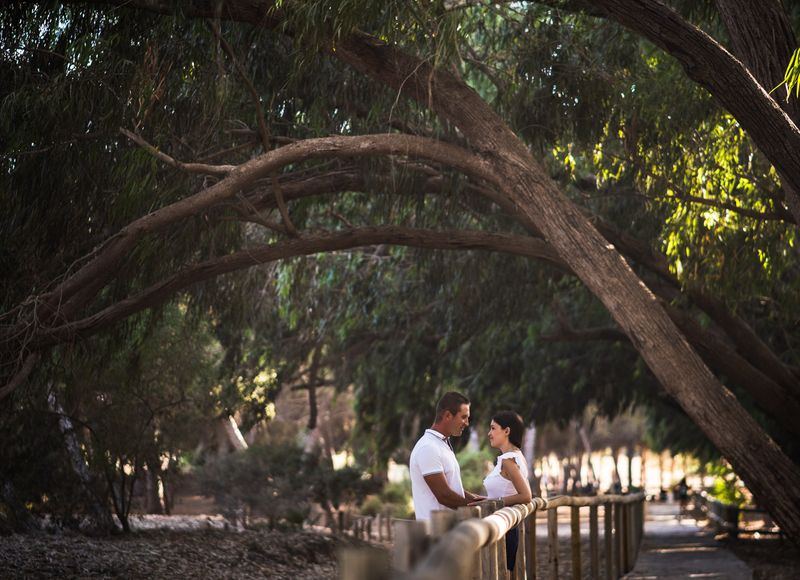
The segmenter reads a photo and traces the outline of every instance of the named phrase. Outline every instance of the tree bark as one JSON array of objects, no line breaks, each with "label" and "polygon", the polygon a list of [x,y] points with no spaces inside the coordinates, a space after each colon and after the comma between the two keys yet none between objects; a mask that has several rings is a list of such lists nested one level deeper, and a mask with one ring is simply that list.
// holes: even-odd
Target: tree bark
[{"label": "tree bark", "polygon": [[[742,62],[765,90],[770,91],[782,82],[789,60],[797,45],[796,38],[787,14],[780,0],[760,0],[756,2],[748,0],[714,0],[730,37],[732,51]],[[781,99],[777,101],[796,124],[800,121],[800,102],[796,99]],[[784,91],[779,90],[774,93],[778,96]]]}]

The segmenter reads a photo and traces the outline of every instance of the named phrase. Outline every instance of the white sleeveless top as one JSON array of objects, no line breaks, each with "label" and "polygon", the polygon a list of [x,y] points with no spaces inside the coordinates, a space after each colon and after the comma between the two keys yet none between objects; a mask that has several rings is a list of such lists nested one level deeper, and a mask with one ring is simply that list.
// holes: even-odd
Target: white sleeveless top
[{"label": "white sleeveless top", "polygon": [[501,475],[502,463],[504,459],[513,458],[516,462],[524,479],[528,480],[528,466],[521,451],[509,451],[498,456],[496,465],[484,480],[484,484],[486,491],[488,497],[493,499],[505,496],[514,495],[518,493],[512,481],[506,478]]}]

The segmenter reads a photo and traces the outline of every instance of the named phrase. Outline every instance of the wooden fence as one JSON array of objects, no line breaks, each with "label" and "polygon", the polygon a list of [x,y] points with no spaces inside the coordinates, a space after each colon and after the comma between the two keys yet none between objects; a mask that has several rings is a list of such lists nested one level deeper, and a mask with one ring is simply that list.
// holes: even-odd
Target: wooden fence
[{"label": "wooden fence", "polygon": [[[782,535],[780,529],[773,527],[771,517],[767,511],[756,508],[741,508],[736,505],[724,503],[708,495],[706,491],[692,493],[693,503],[706,516],[718,532],[726,532],[735,539],[741,532],[754,533],[765,535]],[[741,524],[742,520],[751,520],[759,519],[764,522],[763,526],[756,529],[750,528],[743,528]]]},{"label": "wooden fence", "polygon": [[[391,578],[411,580],[503,580],[507,578],[505,535],[512,527],[519,526],[520,539],[514,573],[515,580],[532,580],[537,578],[537,561],[540,557],[536,543],[536,512],[547,511],[547,579],[559,579],[559,563],[558,508],[567,508],[570,514],[571,578],[581,578],[584,556],[580,531],[580,509],[589,508],[589,578],[610,580],[622,576],[633,568],[643,531],[644,513],[644,494],[610,495],[590,497],[558,496],[547,500],[536,498],[528,504],[499,508],[499,502],[487,501],[478,506],[433,512],[430,523],[407,520],[394,520],[394,549],[391,566],[386,552],[381,550],[345,550],[340,557],[340,577],[347,580],[387,580]],[[601,548],[599,507],[603,507],[603,531]],[[601,570],[601,549],[604,556]]]}]

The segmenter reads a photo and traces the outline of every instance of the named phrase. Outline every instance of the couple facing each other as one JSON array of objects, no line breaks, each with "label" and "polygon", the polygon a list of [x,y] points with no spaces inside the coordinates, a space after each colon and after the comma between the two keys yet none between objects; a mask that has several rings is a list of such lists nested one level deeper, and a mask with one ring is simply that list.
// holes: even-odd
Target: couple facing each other
[{"label": "couple facing each other", "polygon": [[[463,489],[459,465],[450,442],[450,436],[460,436],[469,423],[470,401],[458,392],[447,392],[437,403],[435,420],[418,441],[411,453],[409,465],[416,520],[429,520],[431,511],[470,505],[486,499],[499,499],[504,506],[531,502],[532,495],[528,481],[528,465],[521,451],[524,425],[519,415],[511,411],[499,411],[492,418],[488,435],[490,445],[500,451],[495,468],[483,479],[487,496],[477,495]],[[518,529],[511,529],[506,536],[507,569],[513,569],[518,545]]]}]

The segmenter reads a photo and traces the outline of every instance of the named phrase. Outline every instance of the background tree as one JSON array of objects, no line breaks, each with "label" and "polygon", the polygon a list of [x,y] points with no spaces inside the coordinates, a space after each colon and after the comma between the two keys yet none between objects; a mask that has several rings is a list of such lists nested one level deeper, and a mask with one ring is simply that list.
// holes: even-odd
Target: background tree
[{"label": "background tree", "polygon": [[[796,362],[785,331],[777,341],[754,325],[758,317],[685,275],[684,261],[733,229],[745,234],[728,238],[771,256],[770,271],[743,260],[762,281],[775,273],[791,287],[798,175],[798,132],[791,116],[769,97],[758,65],[789,56],[746,52],[768,19],[753,17],[732,26],[729,1],[682,13],[650,0],[604,0],[593,5],[677,58],[692,81],[709,90],[717,102],[698,97],[697,88],[648,44],[572,2],[504,7],[421,5],[341,5],[336,12],[317,11],[313,2],[275,11],[270,3],[193,4],[187,16],[212,18],[212,22],[70,6],[50,10],[22,1],[4,15],[2,30],[14,83],[3,101],[14,120],[55,94],[43,87],[70,87],[77,96],[97,90],[89,81],[117,70],[104,117],[76,104],[75,125],[54,143],[92,157],[98,170],[83,192],[108,201],[135,183],[140,205],[114,223],[86,213],[99,205],[76,200],[78,241],[51,268],[51,275],[9,285],[5,325],[7,396],[32,372],[41,352],[69,339],[92,334],[195,283],[256,263],[318,252],[381,244],[506,250],[541,259],[579,278],[599,300],[630,341],[659,381],[732,463],[793,538],[800,526],[796,511],[797,467],[784,455],[798,401]],[[30,206],[24,193],[72,182],[63,175],[49,185],[39,174],[54,141],[30,139],[29,127],[14,126],[4,177],[8,179],[10,239],[32,233],[32,248],[46,248],[38,221],[25,221],[31,207],[50,207],[44,195]],[[675,111],[676,134],[726,134],[723,105],[745,133],[692,148],[657,135],[673,135],[670,96],[689,95],[690,112]],[[783,453],[698,357],[690,342],[725,382],[735,379],[775,425]],[[430,349],[418,347],[411,367],[421,385],[444,382],[448,371]],[[739,61],[691,21],[719,34],[721,21],[743,55]],[[753,9],[778,19],[787,38],[791,35],[790,13],[769,2]],[[107,131],[93,149],[70,144],[100,125]],[[631,203],[610,203],[609,195],[635,190]],[[581,41],[609,48],[594,55],[580,51]],[[705,207],[702,228],[687,208]],[[111,227],[91,244],[87,235],[108,223]],[[777,245],[760,248],[762,228]],[[229,136],[224,145],[210,148],[217,134]],[[651,156],[647,143],[669,143]],[[600,111],[597,124],[585,122],[589,111]],[[94,59],[95,50],[107,46],[106,59]],[[222,20],[254,22],[255,28],[226,23]],[[250,120],[227,129],[224,119]],[[438,343],[445,354],[460,341]],[[313,139],[327,132],[355,136]],[[134,148],[115,132],[121,124]],[[162,48],[158,39],[168,32],[173,40]],[[317,195],[344,192],[333,202]],[[674,167],[673,176],[652,168]],[[152,9],[148,2],[125,5]]]}]

